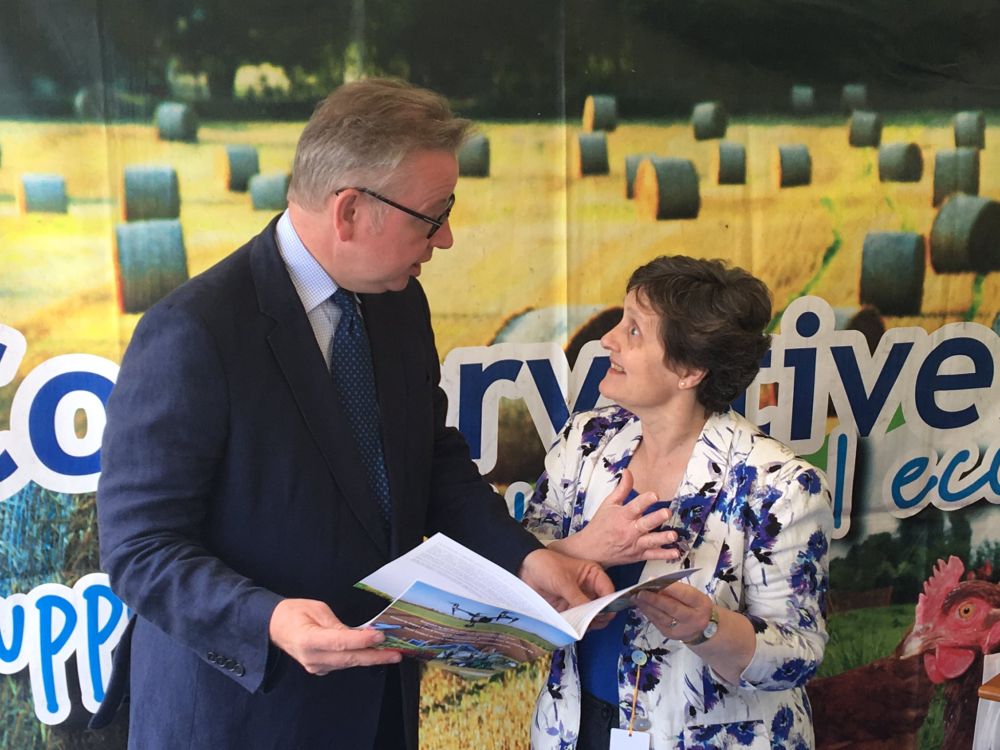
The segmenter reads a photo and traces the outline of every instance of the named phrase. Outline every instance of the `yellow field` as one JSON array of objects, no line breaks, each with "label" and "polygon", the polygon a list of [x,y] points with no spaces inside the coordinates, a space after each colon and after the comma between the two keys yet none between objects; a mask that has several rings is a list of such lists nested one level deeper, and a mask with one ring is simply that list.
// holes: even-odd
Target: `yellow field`
[{"label": "yellow field", "polygon": [[[431,300],[440,355],[455,347],[487,344],[510,315],[548,305],[619,305],[630,270],[656,255],[675,253],[726,258],[753,271],[770,285],[779,310],[808,286],[835,306],[857,306],[862,242],[868,231],[914,231],[928,236],[935,213],[930,201],[935,150],[954,148],[951,127],[894,126],[887,123],[881,142],[912,141],[921,147],[925,168],[920,183],[878,183],[877,150],[848,148],[846,126],[731,124],[726,139],[747,145],[747,185],[717,186],[710,172],[718,142],[695,142],[689,125],[624,124],[608,136],[610,176],[572,178],[576,128],[547,124],[486,124],[481,128],[491,142],[491,178],[461,178],[454,212],[455,248],[440,251],[422,278]],[[248,143],[258,147],[262,172],[288,170],[301,124],[208,125],[201,128],[198,144],[159,142],[150,126],[7,122],[0,122],[0,322],[19,328],[28,338],[28,355],[19,375],[55,354],[80,351],[119,359],[139,316],[118,313],[113,276],[113,230],[121,215],[119,194],[122,169],[127,164],[170,164],[179,171],[181,215],[191,275],[206,269],[262,228],[272,214],[252,211],[248,195],[227,192],[224,183],[223,144]],[[437,671],[425,679],[423,747],[454,748],[456,735],[476,748],[525,748],[532,704],[543,679],[544,663],[521,675],[494,684],[464,683]],[[692,159],[701,178],[701,212],[696,220],[640,221],[624,190],[624,156],[644,152]],[[931,331],[948,322],[963,320],[973,301],[973,274],[936,275],[928,264],[921,317],[886,319],[889,326],[916,325]],[[71,205],[67,215],[21,214],[16,201],[22,172],[64,174]],[[809,146],[814,175],[810,186],[779,190],[773,175],[776,146],[795,143]],[[1000,197],[1000,128],[989,128],[981,158],[980,196]],[[986,276],[976,321],[989,326],[999,306],[1000,273]],[[820,269],[825,251],[840,240],[829,267]]]}]

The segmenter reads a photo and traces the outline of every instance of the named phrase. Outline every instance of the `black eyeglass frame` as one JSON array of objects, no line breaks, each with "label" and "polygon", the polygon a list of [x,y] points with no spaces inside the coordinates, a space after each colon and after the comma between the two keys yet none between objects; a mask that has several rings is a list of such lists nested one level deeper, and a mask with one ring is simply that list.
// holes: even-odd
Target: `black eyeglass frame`
[{"label": "black eyeglass frame", "polygon": [[347,190],[355,190],[368,195],[394,208],[431,225],[431,228],[426,236],[428,240],[441,228],[448,219],[455,202],[455,197],[454,193],[449,196],[447,205],[443,213],[436,218],[421,213],[400,204],[376,192],[364,187],[351,186],[337,189],[334,194],[338,195]]}]

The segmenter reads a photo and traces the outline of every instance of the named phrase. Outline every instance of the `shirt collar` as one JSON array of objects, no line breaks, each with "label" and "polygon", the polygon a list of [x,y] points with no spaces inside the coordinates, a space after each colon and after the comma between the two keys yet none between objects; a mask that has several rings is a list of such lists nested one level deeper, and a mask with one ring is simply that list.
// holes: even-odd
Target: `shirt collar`
[{"label": "shirt collar", "polygon": [[279,219],[276,229],[276,239],[280,255],[288,270],[292,282],[307,314],[326,301],[339,288],[336,284],[303,244],[292,224],[287,209]]}]

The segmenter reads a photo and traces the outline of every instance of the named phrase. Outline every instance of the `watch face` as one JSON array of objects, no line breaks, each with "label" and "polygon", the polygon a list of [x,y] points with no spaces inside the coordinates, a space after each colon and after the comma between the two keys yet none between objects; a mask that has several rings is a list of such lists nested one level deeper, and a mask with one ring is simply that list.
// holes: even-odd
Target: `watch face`
[{"label": "watch face", "polygon": [[716,633],[718,629],[718,623],[712,619],[707,625],[703,631],[703,635],[706,639],[713,637]]}]

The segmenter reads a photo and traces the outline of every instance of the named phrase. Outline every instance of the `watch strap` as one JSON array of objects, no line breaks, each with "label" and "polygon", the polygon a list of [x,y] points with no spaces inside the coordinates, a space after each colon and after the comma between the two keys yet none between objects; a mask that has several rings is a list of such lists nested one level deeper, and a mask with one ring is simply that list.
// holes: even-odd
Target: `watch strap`
[{"label": "watch strap", "polygon": [[709,623],[704,630],[699,633],[692,639],[682,641],[683,644],[689,646],[697,646],[707,641],[716,634],[719,622],[718,610],[713,606],[710,614]]}]

